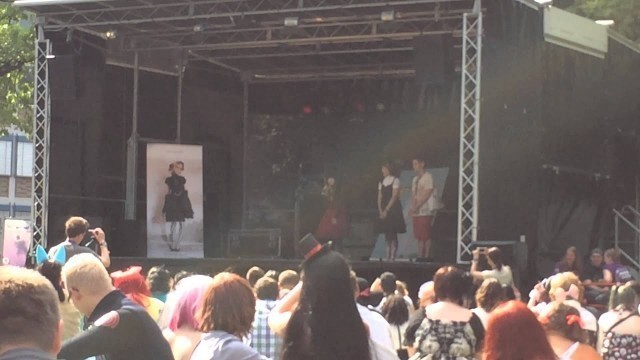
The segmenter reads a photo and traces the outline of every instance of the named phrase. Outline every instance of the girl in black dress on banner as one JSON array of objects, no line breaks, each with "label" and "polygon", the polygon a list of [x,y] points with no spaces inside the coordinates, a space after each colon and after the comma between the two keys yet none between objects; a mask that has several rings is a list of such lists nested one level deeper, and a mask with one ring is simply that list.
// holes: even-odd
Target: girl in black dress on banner
[{"label": "girl in black dress on banner", "polygon": [[378,185],[378,196],[377,200],[379,215],[376,224],[376,229],[378,233],[384,234],[387,246],[387,260],[394,261],[396,257],[398,246],[398,233],[406,233],[406,226],[399,197],[400,189],[399,179],[394,174],[391,164],[385,163],[381,169],[383,178]]},{"label": "girl in black dress on banner", "polygon": [[164,206],[162,210],[166,221],[171,223],[170,228],[169,246],[171,251],[180,251],[180,243],[182,235],[183,224],[186,219],[192,219],[194,214],[192,208],[190,200],[188,196],[188,191],[185,189],[186,179],[181,175],[184,170],[184,162],[179,161],[170,164],[169,168],[170,176],[165,179],[165,183],[168,187],[168,192],[165,196]]}]

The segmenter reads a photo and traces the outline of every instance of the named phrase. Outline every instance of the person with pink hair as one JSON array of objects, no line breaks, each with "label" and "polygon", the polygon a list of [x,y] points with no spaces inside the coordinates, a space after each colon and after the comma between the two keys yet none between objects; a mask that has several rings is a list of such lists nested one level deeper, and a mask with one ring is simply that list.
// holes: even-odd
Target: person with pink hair
[{"label": "person with pink hair", "polygon": [[200,324],[196,315],[199,311],[199,307],[203,296],[206,290],[213,281],[211,277],[200,275],[194,275],[180,281],[176,286],[176,291],[170,294],[165,305],[165,310],[159,325],[164,328],[163,335],[170,345],[173,355],[176,360],[189,360],[195,348],[201,340],[202,333],[198,331]]}]

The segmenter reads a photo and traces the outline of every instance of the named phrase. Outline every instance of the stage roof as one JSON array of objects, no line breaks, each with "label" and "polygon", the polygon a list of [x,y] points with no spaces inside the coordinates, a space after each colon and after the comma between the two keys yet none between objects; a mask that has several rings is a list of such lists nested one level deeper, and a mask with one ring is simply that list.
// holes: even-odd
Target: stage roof
[{"label": "stage roof", "polygon": [[[191,62],[206,63],[213,68],[222,69],[244,75],[244,79],[255,81],[285,81],[377,77],[409,77],[414,75],[414,37],[422,35],[451,34],[454,38],[452,48],[460,49],[463,13],[473,10],[473,0],[174,0],[15,0],[14,5],[35,13],[44,20],[45,30],[72,31],[73,36],[80,32],[104,38],[108,57],[114,63],[130,64],[134,53],[138,51],[149,67],[155,58],[158,68],[176,69],[177,59],[183,55]],[[170,67],[157,61],[160,57],[172,59]],[[451,59],[461,59],[460,50],[452,52]],[[441,49],[433,49],[435,55]]]}]

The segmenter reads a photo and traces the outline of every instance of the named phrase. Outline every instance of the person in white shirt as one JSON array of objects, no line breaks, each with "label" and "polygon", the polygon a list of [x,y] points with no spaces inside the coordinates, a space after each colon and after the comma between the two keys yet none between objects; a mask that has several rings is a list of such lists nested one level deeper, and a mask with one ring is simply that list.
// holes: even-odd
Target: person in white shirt
[{"label": "person in white shirt", "polygon": [[438,192],[434,185],[433,177],[426,169],[425,160],[420,157],[415,157],[412,162],[413,169],[416,175],[413,180],[412,185],[412,196],[411,207],[409,213],[413,221],[413,229],[414,235],[418,242],[419,250],[419,257],[425,259],[429,259],[431,247],[431,231],[432,221],[436,211],[442,207]]},{"label": "person in white shirt", "polygon": [[[362,305],[356,303],[358,311],[364,323],[367,324],[369,331],[369,335],[371,339],[382,346],[393,349],[393,345],[390,325],[387,321],[381,314]],[[360,290],[357,282],[357,278],[355,272],[351,271],[350,276],[351,284],[354,291],[354,298],[357,299],[360,293]]]}]

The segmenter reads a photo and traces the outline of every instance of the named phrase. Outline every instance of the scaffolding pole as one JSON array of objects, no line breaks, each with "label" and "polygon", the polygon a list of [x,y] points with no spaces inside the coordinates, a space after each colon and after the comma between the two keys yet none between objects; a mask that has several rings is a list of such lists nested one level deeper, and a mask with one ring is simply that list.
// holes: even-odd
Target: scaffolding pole
[{"label": "scaffolding pole", "polygon": [[34,108],[33,131],[32,137],[34,154],[33,159],[32,194],[32,225],[33,245],[30,250],[31,259],[35,259],[35,249],[37,245],[47,247],[48,211],[49,177],[50,131],[50,97],[48,59],[51,55],[51,45],[50,40],[46,39],[42,25],[38,24],[36,28],[34,82]]},{"label": "scaffolding pole", "polygon": [[248,209],[247,184],[248,159],[249,121],[249,82],[244,74],[243,85],[243,162],[242,185],[242,228],[245,229],[247,220]]},{"label": "scaffolding pole", "polygon": [[139,55],[137,51],[134,56],[133,83],[133,98],[132,121],[132,128],[131,135],[127,142],[127,161],[126,184],[125,215],[125,220],[136,220],[137,180],[138,152],[138,144],[139,140],[138,129],[138,113],[139,91]]},{"label": "scaffolding pole", "polygon": [[182,134],[181,130],[182,124],[182,116],[183,94],[183,86],[185,66],[185,56],[184,51],[181,51],[179,60],[178,65],[178,73],[177,96],[177,118],[176,143],[181,145],[182,141]]},{"label": "scaffolding pole", "polygon": [[463,14],[463,35],[461,89],[460,140],[459,178],[458,226],[457,243],[457,263],[468,263],[472,255],[472,243],[478,240],[478,193],[480,123],[482,52],[483,20],[481,0],[475,0],[474,12]]}]

